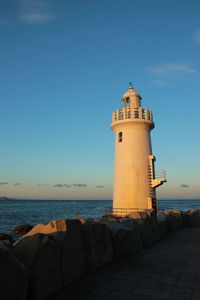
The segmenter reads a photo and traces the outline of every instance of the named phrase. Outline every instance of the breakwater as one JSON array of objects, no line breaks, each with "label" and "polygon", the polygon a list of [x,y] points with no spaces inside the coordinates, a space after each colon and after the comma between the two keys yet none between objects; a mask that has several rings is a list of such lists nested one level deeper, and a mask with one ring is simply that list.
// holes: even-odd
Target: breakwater
[{"label": "breakwater", "polygon": [[0,299],[40,300],[44,300],[54,292],[71,283],[79,278],[91,273],[104,266],[134,253],[166,236],[171,230],[175,230],[183,228],[200,227],[200,210],[194,210],[183,212],[176,210],[168,211],[163,211],[156,216],[153,212],[138,212],[130,215],[124,218],[118,219],[112,216],[104,217],[100,219],[85,219],[77,217],[72,219],[65,219],[52,221],[47,224],[38,224],[13,244],[2,241],[0,248],[0,261],[2,277],[0,283]]}]

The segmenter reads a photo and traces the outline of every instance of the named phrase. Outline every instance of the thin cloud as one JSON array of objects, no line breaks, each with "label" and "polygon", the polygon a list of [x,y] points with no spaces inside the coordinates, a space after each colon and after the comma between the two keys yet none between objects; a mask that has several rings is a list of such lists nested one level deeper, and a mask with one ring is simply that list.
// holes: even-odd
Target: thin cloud
[{"label": "thin cloud", "polygon": [[36,24],[47,23],[47,22],[52,20],[55,18],[52,15],[48,14],[32,12],[33,13],[25,13],[20,16],[20,19],[25,22],[31,24]]},{"label": "thin cloud", "polygon": [[42,0],[44,1],[38,0],[21,0],[21,12],[19,17],[22,22],[30,24],[39,24],[46,23],[55,19],[55,16],[50,13],[50,6],[48,1]]},{"label": "thin cloud", "polygon": [[22,185],[20,183],[15,183],[14,186]]},{"label": "thin cloud", "polygon": [[71,187],[72,187],[72,185],[66,184],[63,185],[63,186],[68,188]]},{"label": "thin cloud", "polygon": [[73,186],[78,187],[87,187],[87,184],[83,184],[79,183],[77,184],[73,184]]},{"label": "thin cloud", "polygon": [[199,30],[198,28],[194,34],[194,40],[196,43],[200,43],[200,27]]},{"label": "thin cloud", "polygon": [[10,183],[7,182],[0,182],[0,185],[6,185]]},{"label": "thin cloud", "polygon": [[96,188],[104,188],[104,186],[103,185],[100,185],[96,186]]},{"label": "thin cloud", "polygon": [[152,83],[152,84],[160,86],[169,86],[170,84],[168,81],[156,79],[157,80],[153,80]]},{"label": "thin cloud", "polygon": [[63,186],[63,184],[56,184],[54,185],[53,186],[53,187],[58,188],[64,187]]},{"label": "thin cloud", "polygon": [[149,67],[148,70],[151,74],[155,75],[166,76],[176,76],[188,74],[195,74],[196,72],[196,70],[190,66],[184,63],[167,63],[169,64],[165,64],[154,66]]},{"label": "thin cloud", "polygon": [[181,184],[180,187],[183,188],[189,188],[191,186],[186,184]]}]

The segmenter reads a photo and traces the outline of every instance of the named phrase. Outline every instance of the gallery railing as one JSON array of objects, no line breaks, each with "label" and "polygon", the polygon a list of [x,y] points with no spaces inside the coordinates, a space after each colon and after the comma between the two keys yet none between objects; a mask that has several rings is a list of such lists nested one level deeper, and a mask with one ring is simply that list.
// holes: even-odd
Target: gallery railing
[{"label": "gallery railing", "polygon": [[141,211],[139,212],[149,212],[149,210],[148,209],[136,208],[116,208],[108,207],[104,209],[104,215],[121,215],[125,216],[126,215],[130,215],[132,213],[137,212]]},{"label": "gallery railing", "polygon": [[141,107],[137,108],[125,107],[124,108],[116,110],[112,115],[112,122],[114,122],[127,119],[141,119],[151,121],[153,122],[153,116],[151,111],[147,109],[145,109]]}]

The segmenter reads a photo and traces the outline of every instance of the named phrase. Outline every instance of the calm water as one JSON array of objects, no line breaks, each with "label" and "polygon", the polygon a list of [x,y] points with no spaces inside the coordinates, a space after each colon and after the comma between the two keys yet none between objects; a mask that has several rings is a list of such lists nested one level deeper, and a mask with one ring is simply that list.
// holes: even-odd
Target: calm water
[{"label": "calm water", "polygon": [[[40,223],[47,223],[52,220],[66,218],[76,216],[80,216],[85,218],[94,217],[99,217],[103,215],[104,208],[112,206],[112,201],[108,200],[90,200],[86,201],[80,200],[73,201],[67,200],[35,200],[0,200],[0,232],[11,233],[14,226],[28,223],[34,225]],[[200,200],[158,200],[159,210],[163,210],[178,209],[186,211],[192,209],[200,209]]]}]

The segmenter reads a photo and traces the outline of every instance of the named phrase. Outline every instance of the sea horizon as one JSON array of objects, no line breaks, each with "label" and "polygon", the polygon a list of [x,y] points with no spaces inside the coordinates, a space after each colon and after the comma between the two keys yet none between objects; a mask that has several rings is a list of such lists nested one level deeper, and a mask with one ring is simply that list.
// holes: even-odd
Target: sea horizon
[{"label": "sea horizon", "polygon": [[[0,196],[0,200],[17,200],[22,201],[20,200],[35,201],[114,201],[111,199],[87,199],[55,199],[43,198],[45,199],[37,198],[22,198],[14,197]],[[187,201],[200,200],[200,198],[160,198],[158,199],[157,197],[157,201],[176,201],[180,200],[183,201]]]},{"label": "sea horizon", "polygon": [[[82,199],[78,200],[72,199],[68,200],[62,199],[22,199],[4,198],[0,197],[0,232],[5,233],[12,234],[12,231],[15,226],[23,224],[30,224],[34,226],[39,223],[47,224],[49,222],[53,220],[71,218],[78,216],[85,219],[92,218],[100,218],[112,208],[112,200],[96,200],[98,199],[90,200]],[[158,211],[177,209],[183,211],[188,211],[192,209],[200,209],[200,199],[158,199]]]}]

